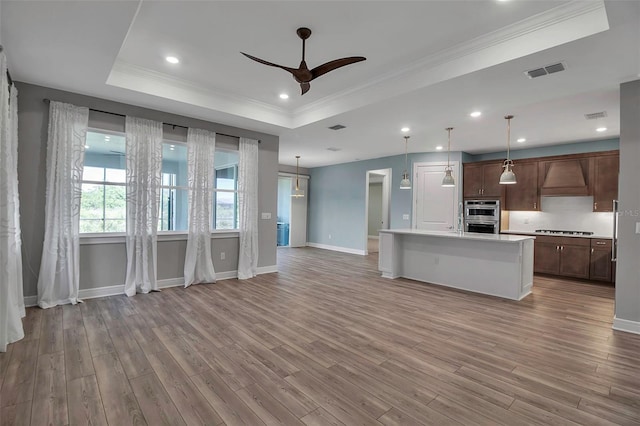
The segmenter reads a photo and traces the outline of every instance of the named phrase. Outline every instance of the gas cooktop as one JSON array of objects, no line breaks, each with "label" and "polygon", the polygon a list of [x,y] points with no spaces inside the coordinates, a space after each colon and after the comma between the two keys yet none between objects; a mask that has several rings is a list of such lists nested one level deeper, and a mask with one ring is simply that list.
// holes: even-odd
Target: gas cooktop
[{"label": "gas cooktop", "polygon": [[556,230],[538,229],[540,230],[535,230],[536,233],[555,234],[564,235],[573,235],[588,236],[593,234],[593,232],[583,231],[574,231]]}]

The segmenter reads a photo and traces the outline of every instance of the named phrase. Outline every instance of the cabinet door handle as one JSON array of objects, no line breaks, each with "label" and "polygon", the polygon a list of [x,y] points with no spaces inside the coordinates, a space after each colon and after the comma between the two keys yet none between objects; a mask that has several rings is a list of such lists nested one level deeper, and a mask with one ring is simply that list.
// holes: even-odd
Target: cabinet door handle
[{"label": "cabinet door handle", "polygon": [[593,255],[594,251],[594,248],[591,248],[591,252]]},{"label": "cabinet door handle", "polygon": [[594,204],[594,210],[597,210],[598,203],[596,201]]},{"label": "cabinet door handle", "polygon": [[597,242],[596,241],[596,245],[606,245],[606,243],[604,242],[599,242],[601,241]]},{"label": "cabinet door handle", "polygon": [[556,246],[556,251],[559,251],[560,247],[561,246]]},{"label": "cabinet door handle", "polygon": [[482,189],[478,189],[478,194],[481,195],[482,191]]},{"label": "cabinet door handle", "polygon": [[561,246],[560,249],[562,252],[564,250],[564,246]]},{"label": "cabinet door handle", "polygon": [[533,204],[533,208],[536,209],[537,209],[537,204],[535,201]]}]

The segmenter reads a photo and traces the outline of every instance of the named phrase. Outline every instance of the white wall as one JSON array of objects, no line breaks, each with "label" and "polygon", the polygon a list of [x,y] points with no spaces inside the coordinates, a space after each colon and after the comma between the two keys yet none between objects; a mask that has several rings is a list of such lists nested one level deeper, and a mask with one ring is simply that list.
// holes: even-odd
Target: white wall
[{"label": "white wall", "polygon": [[545,229],[593,232],[595,236],[611,238],[613,228],[613,213],[600,212],[596,213],[592,212],[593,197],[541,197],[541,211],[535,212],[513,211],[509,212],[509,230],[532,232],[538,229]]}]

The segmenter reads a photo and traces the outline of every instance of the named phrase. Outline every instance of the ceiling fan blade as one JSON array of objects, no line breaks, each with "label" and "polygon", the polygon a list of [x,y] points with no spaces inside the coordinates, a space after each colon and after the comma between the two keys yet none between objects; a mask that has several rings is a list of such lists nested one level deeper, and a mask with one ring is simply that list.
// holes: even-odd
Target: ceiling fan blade
[{"label": "ceiling fan blade", "polygon": [[318,77],[336,69],[344,66],[359,62],[366,60],[366,57],[347,57],[345,58],[337,59],[326,63],[319,66],[311,70],[312,76],[312,80]]},{"label": "ceiling fan blade", "polygon": [[282,69],[287,71],[293,74],[297,69],[284,66],[269,62],[253,56],[245,53],[243,52],[239,52],[248,58],[265,65],[274,67]]},{"label": "ceiling fan blade", "polygon": [[306,83],[300,83],[301,91],[301,95],[303,95],[308,92],[310,88],[310,84],[308,82]]}]

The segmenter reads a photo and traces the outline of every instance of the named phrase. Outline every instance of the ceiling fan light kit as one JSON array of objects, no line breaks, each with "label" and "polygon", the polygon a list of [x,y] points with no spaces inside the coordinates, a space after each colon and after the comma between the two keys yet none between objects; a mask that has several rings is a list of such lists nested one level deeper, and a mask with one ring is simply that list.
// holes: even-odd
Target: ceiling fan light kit
[{"label": "ceiling fan light kit", "polygon": [[366,60],[366,58],[361,56],[347,57],[333,60],[318,66],[310,70],[307,65],[305,60],[306,46],[306,41],[311,35],[311,30],[305,27],[297,28],[297,34],[302,40],[302,60],[298,68],[293,68],[284,66],[269,62],[243,52],[239,52],[248,58],[265,65],[282,69],[292,74],[293,78],[300,84],[302,96],[310,90],[310,82],[319,77],[329,72],[341,67]]}]

